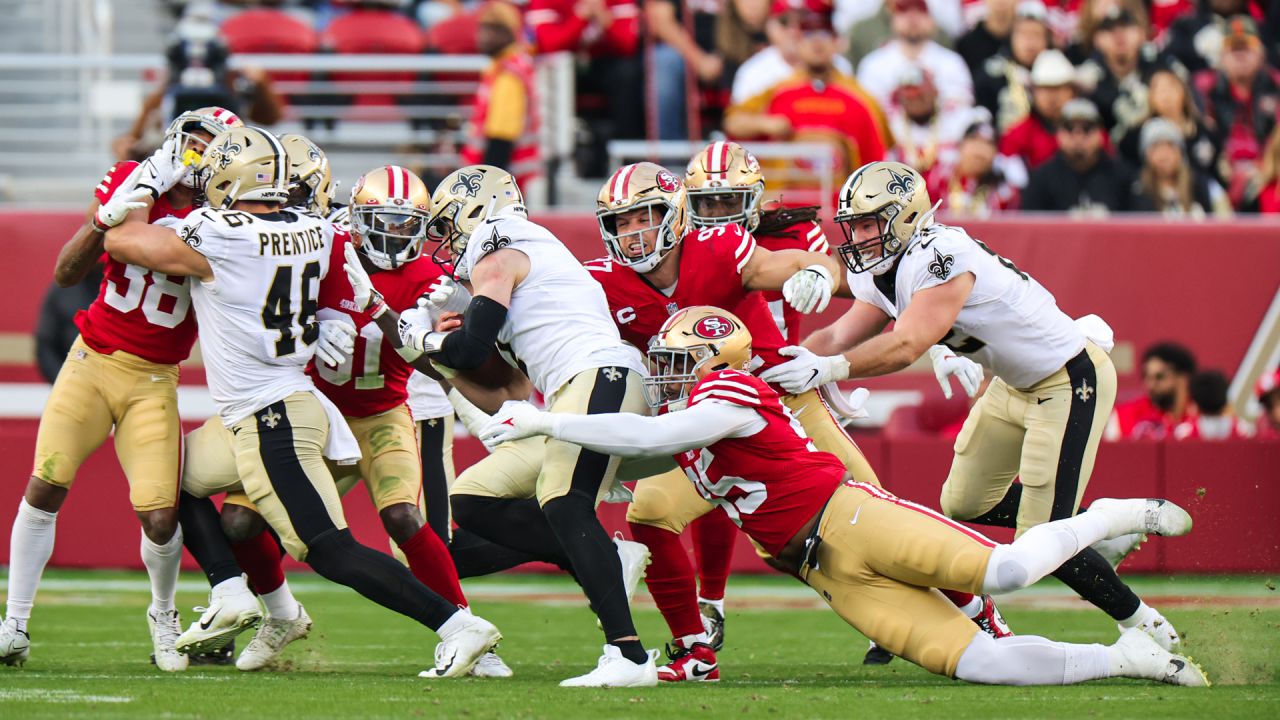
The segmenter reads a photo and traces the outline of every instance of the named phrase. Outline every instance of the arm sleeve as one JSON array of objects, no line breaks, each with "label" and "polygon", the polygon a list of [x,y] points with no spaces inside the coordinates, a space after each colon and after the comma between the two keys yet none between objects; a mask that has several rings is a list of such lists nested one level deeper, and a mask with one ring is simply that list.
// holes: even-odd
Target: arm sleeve
[{"label": "arm sleeve", "polygon": [[476,296],[472,300],[464,316],[462,327],[447,336],[442,344],[440,353],[432,358],[453,369],[461,371],[480,367],[494,350],[494,344],[506,318],[508,310],[506,306],[485,296]]},{"label": "arm sleeve", "polygon": [[617,413],[586,415],[553,414],[550,434],[557,439],[579,445],[590,450],[620,457],[634,457],[672,455],[689,450],[706,447],[724,438],[749,436],[764,429],[766,422],[756,411],[741,405],[715,401],[704,401],[683,410],[653,417],[648,417],[630,413]]}]

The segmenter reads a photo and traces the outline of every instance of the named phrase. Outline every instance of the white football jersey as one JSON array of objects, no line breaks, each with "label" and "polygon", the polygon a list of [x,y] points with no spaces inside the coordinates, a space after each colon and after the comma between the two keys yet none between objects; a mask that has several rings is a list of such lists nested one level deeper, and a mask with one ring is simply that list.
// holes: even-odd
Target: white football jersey
[{"label": "white football jersey", "polygon": [[198,316],[199,334],[209,390],[225,425],[229,426],[252,413],[295,392],[315,390],[304,369],[312,357],[318,333],[316,316],[321,279],[327,274],[335,227],[328,220],[293,210],[261,214],[203,208],[180,220],[166,222],[192,247],[207,258],[215,275],[209,283],[193,282],[192,300]]},{"label": "white football jersey", "polygon": [[424,374],[414,370],[407,382],[408,404],[413,420],[417,422],[453,415],[454,409],[440,383]]},{"label": "white football jersey", "polygon": [[524,218],[512,215],[489,219],[472,233],[462,260],[466,268],[473,268],[486,255],[503,248],[518,250],[529,258],[529,273],[514,290],[506,319],[498,338],[499,348],[507,360],[524,371],[543,396],[553,395],[562,385],[584,370],[612,366],[626,367],[644,373],[644,365],[638,352],[622,340],[609,312],[603,289],[564,245],[548,230]]},{"label": "white football jersey", "polygon": [[904,311],[914,294],[943,283],[960,274],[970,271],[976,281],[952,328],[942,343],[985,367],[1014,388],[1028,388],[1062,368],[1067,361],[1082,351],[1087,340],[1071,319],[1058,308],[1052,294],[1031,277],[960,228],[936,224],[919,233],[898,262],[898,268],[877,277],[867,273],[847,273],[848,283],[856,299],[873,304],[895,319]]}]

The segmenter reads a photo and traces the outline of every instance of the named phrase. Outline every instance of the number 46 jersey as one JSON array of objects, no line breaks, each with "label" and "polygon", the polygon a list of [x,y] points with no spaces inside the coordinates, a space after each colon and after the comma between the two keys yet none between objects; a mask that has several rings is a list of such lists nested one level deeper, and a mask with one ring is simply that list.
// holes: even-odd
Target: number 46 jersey
[{"label": "number 46 jersey", "polygon": [[228,427],[259,409],[297,392],[315,388],[305,371],[319,333],[316,317],[321,280],[328,273],[335,232],[343,239],[347,236],[326,219],[290,210],[259,214],[204,208],[180,220],[164,220],[187,244],[207,258],[215,274],[210,282],[192,281],[191,297],[200,319],[199,332],[209,389],[224,424]]},{"label": "number 46 jersey", "polygon": [[942,343],[987,368],[1014,388],[1028,388],[1057,371],[1085,347],[1085,337],[1066,314],[1059,309],[1052,294],[1037,281],[960,228],[936,224],[919,233],[897,262],[898,266],[879,276],[863,273],[847,273],[848,284],[856,299],[876,306],[892,318],[898,318],[916,293],[934,287],[965,273],[972,273],[976,281],[952,328]]}]

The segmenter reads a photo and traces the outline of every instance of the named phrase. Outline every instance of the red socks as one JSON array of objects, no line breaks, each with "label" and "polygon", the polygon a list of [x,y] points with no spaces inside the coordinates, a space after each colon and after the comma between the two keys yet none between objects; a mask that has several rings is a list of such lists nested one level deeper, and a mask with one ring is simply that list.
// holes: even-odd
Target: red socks
[{"label": "red socks", "polygon": [[399,546],[408,561],[410,571],[419,581],[454,605],[466,607],[468,604],[459,582],[457,571],[447,547],[430,526],[424,525],[414,536]]},{"label": "red socks", "polygon": [[698,594],[700,598],[708,600],[722,600],[725,595],[725,588],[730,569],[738,528],[722,510],[717,508],[693,521],[690,526],[700,580]]},{"label": "red socks", "polygon": [[230,542],[232,551],[238,563],[247,576],[251,588],[257,595],[263,595],[274,591],[284,584],[285,578],[281,563],[283,557],[281,548],[270,532],[263,530],[249,540]]},{"label": "red socks", "polygon": [[633,538],[647,546],[651,554],[651,563],[648,568],[645,580],[656,605],[669,625],[673,637],[678,638],[688,635],[695,635],[705,632],[697,603],[697,588],[693,568],[678,535],[667,530],[635,523],[629,523]]},{"label": "red socks", "polygon": [[967,613],[965,614],[971,616],[966,608],[975,600],[975,595],[970,593],[943,589],[939,588],[939,591],[958,608]]}]

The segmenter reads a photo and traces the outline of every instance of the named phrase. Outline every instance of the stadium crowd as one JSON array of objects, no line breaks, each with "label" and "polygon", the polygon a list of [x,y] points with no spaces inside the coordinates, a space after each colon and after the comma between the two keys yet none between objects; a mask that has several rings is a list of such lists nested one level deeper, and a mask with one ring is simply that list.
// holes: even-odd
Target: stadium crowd
[{"label": "stadium crowd", "polygon": [[[1183,217],[1227,216],[1235,212],[1280,213],[1280,136],[1275,123],[1280,92],[1280,13],[1256,0],[694,0],[519,0],[244,0],[215,3],[169,0],[175,15],[204,18],[218,28],[227,52],[484,53],[495,59],[484,77],[466,153],[527,175],[538,167],[532,72],[537,54],[570,51],[577,57],[577,113],[583,121],[578,168],[585,177],[601,176],[607,139],[703,139],[720,133],[739,141],[790,140],[830,143],[835,154],[835,178],[868,161],[893,158],[917,166],[947,213],[973,217],[1017,209],[1061,211],[1085,215],[1135,211]],[[273,97],[259,90],[271,80],[251,71],[239,83],[260,122],[271,122]]]}]

